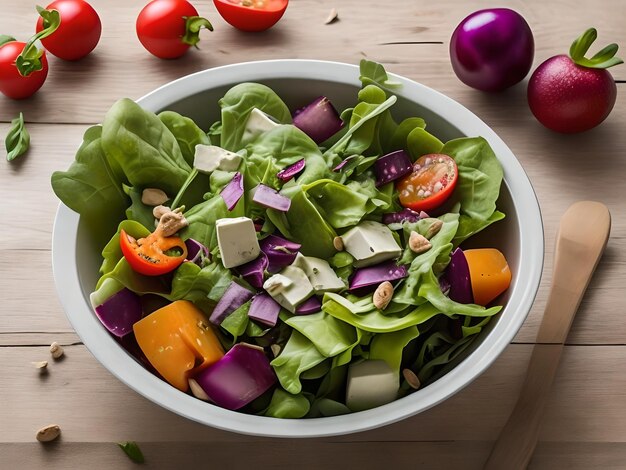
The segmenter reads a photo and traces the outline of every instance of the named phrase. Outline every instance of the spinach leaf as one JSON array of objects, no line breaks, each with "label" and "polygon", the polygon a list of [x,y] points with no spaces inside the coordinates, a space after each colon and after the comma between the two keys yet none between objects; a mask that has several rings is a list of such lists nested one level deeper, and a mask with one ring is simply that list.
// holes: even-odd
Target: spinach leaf
[{"label": "spinach leaf", "polygon": [[288,108],[278,95],[267,86],[256,83],[241,83],[231,88],[219,102],[221,109],[221,148],[235,152],[244,147],[243,137],[247,120],[251,111],[255,108],[271,116],[281,123],[291,123],[291,114]]},{"label": "spinach leaf", "polygon": [[408,137],[414,129],[419,128],[423,129],[427,126],[425,122],[422,118],[416,117],[410,117],[412,118],[407,118],[400,123],[394,131],[390,141],[389,147],[384,150],[388,152],[399,150],[404,150],[409,152]]},{"label": "spinach leaf", "polygon": [[383,65],[373,61],[362,59],[360,62],[360,76],[359,78],[363,87],[370,85],[375,85],[379,87],[390,91],[392,90],[401,88],[401,84],[390,79],[387,74]]},{"label": "spinach leaf", "polygon": [[337,294],[331,293],[325,293],[322,308],[323,311],[336,318],[352,325],[362,330],[377,333],[387,333],[396,331],[420,324],[440,313],[440,311],[428,302],[401,314],[391,314],[387,315],[374,308],[372,304],[358,305],[343,297]]},{"label": "spinach leaf", "polygon": [[487,141],[481,137],[456,139],[446,143],[441,151],[455,159],[459,172],[457,185],[454,198],[461,203],[459,227],[453,242],[455,246],[459,244],[465,239],[483,229],[492,223],[503,218],[504,214],[496,211],[496,202],[499,196],[503,173],[501,165]]},{"label": "spinach leaf", "polygon": [[153,212],[153,208],[144,204],[141,199],[142,197],[142,190],[124,184],[123,189],[126,195],[128,195],[131,201],[131,205],[126,209],[125,214],[127,219],[136,221],[140,223],[145,227],[153,228],[155,219]]},{"label": "spinach leaf", "polygon": [[210,145],[211,142],[208,136],[196,124],[193,120],[189,118],[172,111],[164,111],[159,114],[158,117],[174,136],[178,144],[183,157],[189,166],[193,166],[196,144]]},{"label": "spinach leaf", "polygon": [[431,134],[421,127],[416,127],[407,135],[406,142],[406,148],[410,155],[413,161],[424,155],[435,153],[446,153],[443,149],[444,145],[438,138]]},{"label": "spinach leaf", "polygon": [[451,362],[463,352],[471,343],[474,337],[468,337],[457,340],[444,333],[437,331],[430,336],[423,344],[417,359],[415,368],[418,370],[418,377],[422,385],[433,381],[433,375],[437,368]]},{"label": "spinach leaf", "polygon": [[218,146],[220,145],[222,129],[222,125],[221,121],[215,121],[210,127],[208,133],[207,131],[207,136],[210,140],[211,144]]},{"label": "spinach leaf", "polygon": [[243,216],[239,211],[239,204],[231,213],[227,208],[222,197],[218,194],[205,201],[194,206],[185,213],[185,217],[190,224],[179,232],[180,236],[184,240],[192,238],[204,244],[213,254],[217,253],[217,237],[215,227],[216,220],[222,218]]},{"label": "spinach leaf", "polygon": [[170,289],[166,282],[161,277],[153,276],[146,276],[138,273],[132,269],[123,256],[116,264],[114,269],[103,275],[98,281],[96,285],[96,289],[100,288],[107,279],[113,279],[135,293],[140,294],[155,294],[167,298]]},{"label": "spinach leaf", "polygon": [[302,189],[307,196],[309,200],[316,208],[323,219],[336,229],[348,227],[355,225],[369,212],[373,211],[377,207],[371,203],[367,196],[347,186],[331,180],[322,179],[308,185],[304,185]]},{"label": "spinach leaf", "polygon": [[51,183],[54,192],[63,203],[86,219],[87,225],[98,243],[105,244],[112,231],[113,224],[124,218],[124,212],[128,204],[128,199],[122,189],[123,177],[116,164],[108,159],[101,146],[102,126],[95,126],[90,128],[85,132],[82,144],[76,153],[75,160],[66,171],[57,171],[52,174]]},{"label": "spinach leaf", "polygon": [[384,360],[396,374],[399,374],[400,367],[404,348],[410,341],[416,338],[420,334],[416,325],[411,327],[389,333],[375,335],[372,339],[370,346],[370,354],[369,359],[375,359]]},{"label": "spinach leaf", "polygon": [[179,266],[174,273],[171,286],[171,292],[168,296],[169,300],[173,301],[182,299],[191,301],[204,311],[205,313],[209,313],[222,296],[225,291],[232,282],[232,275],[228,269],[224,268],[222,264],[218,262],[210,262],[201,268],[194,263],[184,263]]},{"label": "spinach leaf", "polygon": [[289,419],[302,418],[309,412],[310,406],[309,400],[301,394],[291,394],[286,392],[280,388],[275,389],[269,406],[265,413],[266,416],[277,418],[285,418]]},{"label": "spinach leaf", "polygon": [[296,330],[293,330],[291,335],[287,343],[279,356],[274,359],[271,363],[282,386],[286,391],[292,394],[297,394],[301,392],[302,386],[300,379],[301,373],[312,368],[326,359],[324,355],[320,353],[312,342]]},{"label": "spinach leaf", "polygon": [[7,153],[7,161],[11,161],[25,153],[29,149],[30,141],[30,135],[25,126],[23,114],[20,112],[18,117],[11,121],[11,127],[5,139],[5,145]]},{"label": "spinach leaf", "polygon": [[251,305],[251,301],[248,301],[228,315],[222,322],[220,326],[227,331],[233,336],[233,343],[237,342],[238,337],[242,336],[245,332],[249,322],[248,312]]},{"label": "spinach leaf", "polygon": [[295,186],[290,188],[291,206],[287,214],[269,208],[266,212],[271,221],[281,232],[285,236],[302,244],[301,252],[306,255],[327,259],[331,257],[336,251],[333,245],[333,240],[336,236],[336,232],[321,215],[316,207],[309,199],[304,192],[302,186]]},{"label": "spinach leaf", "polygon": [[106,114],[102,128],[102,147],[108,158],[114,160],[121,168],[132,186],[143,188],[153,187],[162,189],[168,194],[175,194],[185,181],[191,169],[183,157],[176,138],[155,114],[143,109],[130,99],[122,99],[115,103]]},{"label": "spinach leaf", "polygon": [[338,355],[352,346],[357,340],[357,336],[356,329],[350,325],[331,316],[323,312],[319,312],[314,314],[301,316],[295,315],[287,319],[285,322],[310,340],[321,354],[327,357],[332,357]]}]

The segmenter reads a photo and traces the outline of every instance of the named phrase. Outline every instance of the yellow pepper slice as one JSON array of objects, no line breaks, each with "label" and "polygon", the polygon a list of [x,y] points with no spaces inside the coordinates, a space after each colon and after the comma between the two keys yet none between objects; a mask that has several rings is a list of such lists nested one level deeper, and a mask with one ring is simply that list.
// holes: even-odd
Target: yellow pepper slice
[{"label": "yellow pepper slice", "polygon": [[188,377],[216,362],[225,354],[217,337],[205,316],[193,303],[185,300],[178,300],[152,313],[134,324],[133,328],[137,342],[148,360],[167,382],[182,391],[188,391]]}]

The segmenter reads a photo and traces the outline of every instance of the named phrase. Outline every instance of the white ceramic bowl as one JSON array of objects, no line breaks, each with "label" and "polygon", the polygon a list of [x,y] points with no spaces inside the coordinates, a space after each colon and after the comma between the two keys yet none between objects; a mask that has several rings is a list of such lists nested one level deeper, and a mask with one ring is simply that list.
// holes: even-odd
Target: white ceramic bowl
[{"label": "white ceramic bowl", "polygon": [[[505,220],[494,225],[473,240],[477,245],[498,247],[507,256],[513,275],[511,287],[500,299],[506,305],[452,369],[437,381],[406,397],[378,408],[342,416],[311,419],[287,420],[249,415],[231,411],[203,402],[181,392],[147,371],[113,340],[92,311],[88,298],[97,280],[101,256],[98,248],[81,223],[79,216],[62,204],[58,208],[53,231],[53,269],[57,291],[69,320],[88,349],[112,373],[131,388],[159,405],[188,418],[213,427],[246,434],[281,437],[318,437],[363,431],[397,421],[425,410],[452,396],[479,376],[498,356],[515,336],[529,312],[539,285],[544,253],[542,224],[539,206],[532,187],[522,167],[506,144],[478,117],[458,103],[436,91],[400,76],[392,75],[403,87],[397,92],[398,100],[392,111],[395,117],[421,116],[427,121],[429,130],[443,140],[464,136],[482,136],[488,140],[504,168],[504,181],[498,206],[507,216]],[[328,95],[339,110],[353,104],[360,84],[358,67],[340,63],[306,60],[274,60],[231,65],[199,72],[169,83],[138,100],[141,106],[155,112],[170,109],[188,116],[205,128],[219,118],[218,99],[233,85],[247,80],[268,84],[282,97],[291,109],[304,105],[319,95]],[[118,221],[111,221],[112,232]]]}]

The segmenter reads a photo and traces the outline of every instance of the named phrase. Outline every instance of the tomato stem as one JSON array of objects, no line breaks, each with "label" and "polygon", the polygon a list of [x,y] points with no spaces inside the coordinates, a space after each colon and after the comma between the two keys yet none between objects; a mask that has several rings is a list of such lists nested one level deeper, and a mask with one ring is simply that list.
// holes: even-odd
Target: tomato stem
[{"label": "tomato stem", "polygon": [[615,56],[619,47],[617,44],[613,43],[605,47],[588,60],[585,56],[592,44],[597,38],[597,30],[594,28],[590,28],[572,43],[569,53],[573,61],[578,65],[589,68],[605,69],[619,64],[624,63],[622,59]]},{"label": "tomato stem", "polygon": [[179,190],[172,203],[171,207],[173,209],[177,208],[185,192],[189,186],[194,180],[198,173],[197,168],[193,168],[189,174],[186,180],[183,184]]},{"label": "tomato stem", "polygon": [[43,49],[38,49],[35,45],[36,42],[49,36],[56,31],[59,26],[61,21],[60,14],[57,10],[47,10],[37,5],[37,10],[39,14],[43,19],[44,28],[38,33],[32,36],[26,44],[20,55],[16,59],[16,66],[20,74],[25,77],[34,72],[41,70],[43,67],[41,59],[44,53]]},{"label": "tomato stem", "polygon": [[210,31],[213,31],[213,27],[211,23],[205,18],[197,16],[186,17],[185,31],[185,35],[181,38],[182,42],[191,46],[198,48],[197,44],[200,40],[199,33],[202,28],[204,28]]}]

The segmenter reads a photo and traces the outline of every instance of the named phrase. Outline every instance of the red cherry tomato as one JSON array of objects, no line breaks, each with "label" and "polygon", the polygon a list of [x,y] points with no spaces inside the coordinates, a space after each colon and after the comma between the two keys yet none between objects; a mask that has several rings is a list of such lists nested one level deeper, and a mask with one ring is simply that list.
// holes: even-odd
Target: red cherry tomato
[{"label": "red cherry tomato", "polygon": [[238,29],[245,31],[262,31],[268,29],[278,22],[283,15],[288,5],[288,0],[214,0],[214,3],[219,13],[229,24]]},{"label": "red cherry tomato", "polygon": [[[157,229],[146,238],[137,240],[129,236],[124,230],[120,230],[120,246],[123,254],[129,264],[134,271],[149,276],[156,276],[164,274],[175,269],[183,262],[187,255],[187,249],[185,243],[178,237],[173,236],[167,237],[163,237]],[[176,248],[179,254],[174,256],[167,255],[167,251]]]},{"label": "red cherry tomato", "polygon": [[450,156],[443,154],[429,154],[421,157],[413,164],[413,172],[398,181],[397,187],[401,204],[405,207],[419,211],[429,211],[443,204],[451,195],[456,185],[458,177],[458,171],[456,163]]},{"label": "red cherry tomato", "polygon": [[12,99],[24,99],[34,94],[42,86],[46,79],[48,71],[48,66],[45,51],[41,57],[41,70],[35,71],[25,76],[21,75],[15,64],[16,59],[22,52],[26,44],[23,42],[11,41],[0,45],[0,92]]},{"label": "red cherry tomato", "polygon": [[[98,44],[101,34],[101,22],[97,13],[90,4],[82,0],[57,0],[47,5],[46,10],[57,10],[61,18],[61,23],[54,33],[42,40],[43,46],[53,55],[65,60],[72,61],[80,59],[89,54]],[[37,22],[36,31],[40,32],[45,26],[44,19],[40,16]]]},{"label": "red cherry tomato", "polygon": [[203,27],[212,31],[212,27],[208,20],[199,16],[195,7],[185,0],[153,0],[142,9],[137,19],[136,26],[137,35],[141,43],[151,54],[163,59],[173,59],[183,56],[190,46],[196,46],[199,40],[199,30]]}]

